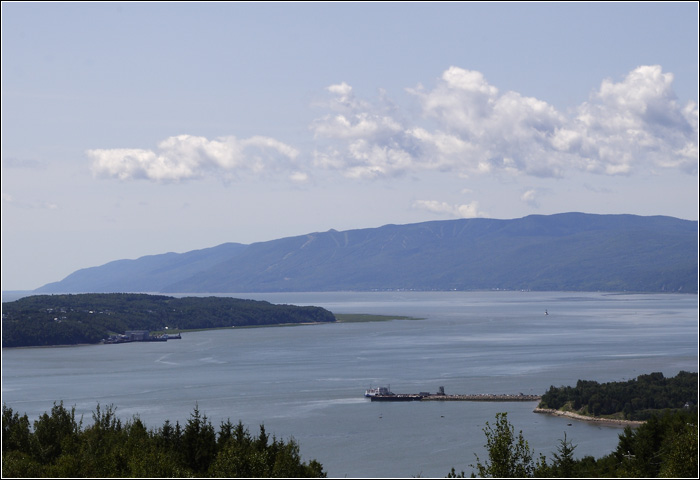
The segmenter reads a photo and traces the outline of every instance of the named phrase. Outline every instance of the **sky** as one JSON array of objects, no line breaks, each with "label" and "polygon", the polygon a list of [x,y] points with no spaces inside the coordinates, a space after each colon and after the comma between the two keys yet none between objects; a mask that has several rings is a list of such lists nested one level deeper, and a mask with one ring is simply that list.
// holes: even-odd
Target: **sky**
[{"label": "sky", "polygon": [[251,243],[317,232],[474,217],[508,219],[575,211],[598,214],[663,215],[698,221],[698,6],[696,2],[467,3],[285,3],[116,3],[2,2],[2,290],[29,290],[62,279],[74,271],[120,259],[209,248],[226,242]]}]

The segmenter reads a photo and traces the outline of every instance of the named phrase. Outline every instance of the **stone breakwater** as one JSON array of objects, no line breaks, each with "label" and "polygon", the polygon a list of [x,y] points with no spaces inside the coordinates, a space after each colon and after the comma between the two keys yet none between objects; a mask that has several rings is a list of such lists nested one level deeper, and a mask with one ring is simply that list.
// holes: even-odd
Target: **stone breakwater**
[{"label": "stone breakwater", "polygon": [[553,409],[538,408],[534,408],[534,413],[541,413],[570,418],[583,421],[594,422],[607,425],[628,426],[638,426],[644,424],[644,421],[622,420],[597,417],[592,417],[570,412],[566,412]]}]

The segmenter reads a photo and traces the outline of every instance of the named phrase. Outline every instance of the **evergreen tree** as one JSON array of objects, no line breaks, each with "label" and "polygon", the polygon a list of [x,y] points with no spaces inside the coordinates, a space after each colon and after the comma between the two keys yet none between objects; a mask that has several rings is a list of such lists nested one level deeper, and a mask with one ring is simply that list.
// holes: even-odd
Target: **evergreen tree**
[{"label": "evergreen tree", "polygon": [[551,472],[553,476],[563,478],[569,478],[573,477],[576,464],[576,462],[573,456],[573,451],[577,447],[567,440],[566,432],[564,432],[564,438],[560,439],[560,443],[557,448],[557,452],[553,453],[552,455],[554,459],[553,463],[551,467]]}]

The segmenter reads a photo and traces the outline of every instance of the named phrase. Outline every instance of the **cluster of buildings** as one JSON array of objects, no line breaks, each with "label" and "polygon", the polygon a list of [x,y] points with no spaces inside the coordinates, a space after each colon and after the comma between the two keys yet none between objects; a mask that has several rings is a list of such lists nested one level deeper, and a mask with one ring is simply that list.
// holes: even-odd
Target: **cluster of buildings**
[{"label": "cluster of buildings", "polygon": [[165,334],[156,336],[152,336],[148,330],[134,330],[130,331],[126,331],[125,334],[109,336],[103,343],[110,344],[136,342],[166,341],[170,339],[180,339],[181,337],[179,333],[175,335],[169,334]]}]

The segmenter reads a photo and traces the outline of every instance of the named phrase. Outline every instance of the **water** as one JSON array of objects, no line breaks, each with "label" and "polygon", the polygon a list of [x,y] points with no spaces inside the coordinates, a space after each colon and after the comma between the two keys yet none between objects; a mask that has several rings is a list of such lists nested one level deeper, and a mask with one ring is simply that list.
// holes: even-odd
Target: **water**
[{"label": "water", "polygon": [[601,426],[532,413],[536,403],[413,402],[407,403],[373,403],[362,397],[365,388],[390,384],[395,393],[435,392],[442,385],[448,393],[543,393],[552,385],[573,385],[578,380],[621,381],[658,370],[671,377],[681,370],[698,371],[698,299],[696,295],[616,295],[593,293],[476,292],[380,292],[368,293],[237,294],[233,296],[301,305],[319,305],[337,313],[397,314],[423,318],[418,320],[253,329],[234,329],[186,333],[181,340],[151,343],[2,350],[2,402],[34,420],[60,399],[84,416],[88,425],[96,404],[117,406],[117,415],[126,420],[137,414],[149,427],[160,427],[166,419],[186,423],[196,403],[217,428],[222,420],[241,421],[256,435],[260,424],[278,438],[298,440],[304,460],[320,460],[330,477],[444,477],[452,467],[471,473],[476,454],[485,459],[483,426],[499,412],[508,412],[508,419],[538,453],[551,454],[564,434],[577,446],[575,455],[600,457],[615,449],[621,428]]}]

